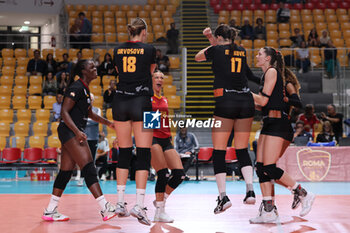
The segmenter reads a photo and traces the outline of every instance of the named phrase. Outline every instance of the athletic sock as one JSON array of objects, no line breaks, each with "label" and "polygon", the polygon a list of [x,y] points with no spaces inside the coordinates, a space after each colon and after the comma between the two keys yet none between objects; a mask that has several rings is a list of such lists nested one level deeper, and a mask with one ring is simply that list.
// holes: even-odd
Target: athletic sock
[{"label": "athletic sock", "polygon": [[273,207],[272,198],[271,196],[265,196],[267,197],[263,197],[263,204],[265,211],[270,212],[272,211],[274,206]]},{"label": "athletic sock", "polygon": [[118,203],[124,203],[124,199],[125,187],[127,186],[123,185],[117,185],[118,201]]},{"label": "athletic sock", "polygon": [[250,191],[254,191],[253,186],[253,184],[246,184],[246,192]]},{"label": "athletic sock", "polygon": [[165,203],[170,194],[168,194],[164,192],[164,201]]},{"label": "athletic sock", "polygon": [[53,195],[51,195],[50,201],[48,205],[47,210],[48,212],[52,212],[58,205],[58,203],[60,199],[60,197]]},{"label": "athletic sock", "polygon": [[100,207],[103,212],[106,208],[106,204],[107,202],[104,196],[104,195],[99,196],[101,197],[96,198],[96,200]]},{"label": "athletic sock", "polygon": [[147,190],[143,189],[136,189],[136,204],[140,206],[142,208],[144,207],[144,203],[145,191]]},{"label": "athletic sock", "polygon": [[165,205],[164,201],[157,201],[156,204],[156,208],[159,209],[160,213],[164,212],[164,209]]},{"label": "athletic sock", "polygon": [[248,192],[249,191],[253,191],[253,184],[252,186],[253,180],[253,170],[252,166],[244,166],[246,167],[242,167],[241,170],[242,174],[247,186],[246,185],[247,189],[246,191]]},{"label": "athletic sock", "polygon": [[219,173],[215,175],[219,193],[220,194],[220,198],[222,198],[221,195],[223,193],[225,193],[226,196],[226,173]]}]

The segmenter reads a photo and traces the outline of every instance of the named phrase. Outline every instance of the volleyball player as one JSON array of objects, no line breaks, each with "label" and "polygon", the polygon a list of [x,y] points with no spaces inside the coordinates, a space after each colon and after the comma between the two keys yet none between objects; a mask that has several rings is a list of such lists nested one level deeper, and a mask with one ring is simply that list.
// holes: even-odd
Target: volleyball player
[{"label": "volleyball player", "polygon": [[246,59],[246,53],[245,49],[235,44],[234,41],[237,33],[235,29],[225,25],[219,25],[214,32],[215,38],[212,35],[210,28],[206,28],[203,32],[209,39],[214,46],[210,46],[198,52],[195,58],[196,61],[212,61],[213,72],[215,76],[214,83],[214,89],[215,105],[214,116],[215,120],[222,122],[222,128],[212,128],[212,137],[214,150],[213,157],[214,171],[219,192],[218,202],[217,207],[213,210],[215,214],[221,213],[233,205],[232,204],[226,194],[226,166],[225,157],[227,144],[232,128],[234,129],[234,145],[236,153],[247,188],[246,196],[244,199],[244,204],[255,204],[255,195],[252,184],[253,176],[252,163],[248,151],[248,144],[252,122],[255,110],[253,98],[248,85],[247,76],[251,76],[252,73],[247,64]]},{"label": "volleyball player", "polygon": [[117,166],[117,189],[118,195],[117,212],[119,216],[129,216],[124,200],[125,186],[127,181],[129,168],[132,157],[132,146],[133,146],[131,134],[133,130],[136,144],[136,204],[130,211],[131,215],[137,218],[139,222],[146,225],[150,225],[150,220],[148,219],[144,205],[144,200],[147,181],[151,158],[150,148],[152,144],[153,131],[148,129],[143,129],[143,112],[152,110],[151,96],[153,96],[152,83],[152,74],[156,66],[156,50],[153,46],[144,43],[147,39],[147,26],[145,21],[140,18],[136,18],[128,26],[128,30],[130,37],[130,41],[120,44],[114,51],[114,60],[119,77],[119,82],[117,85],[116,95],[114,97],[112,109],[114,122],[119,145],[119,158]]},{"label": "volleyball player", "polygon": [[[167,121],[168,111],[168,103],[165,97],[161,96],[161,92],[163,85],[164,74],[158,70],[153,73],[153,85],[154,95],[152,98],[152,105],[153,111],[161,111],[161,129],[154,129],[153,136],[153,140],[151,149],[152,157],[151,162],[152,166],[157,172],[157,179],[155,189],[156,199],[154,203],[156,208],[156,212],[154,218],[154,222],[165,222],[170,223],[174,221],[169,215],[165,213],[165,204],[166,200],[173,190],[174,190],[181,184],[185,177],[185,175],[180,157],[172,145],[170,128],[164,127],[164,124],[169,125]],[[169,176],[168,168],[171,170],[171,175]]]},{"label": "volleyball player", "polygon": [[[48,207],[45,210],[42,219],[49,221],[68,221],[69,217],[59,213],[57,210],[58,203],[66,186],[70,179],[76,164],[81,168],[81,172],[85,179],[86,184],[101,208],[101,214],[104,221],[108,220],[115,216],[115,206],[106,201],[99,184],[97,178],[96,168],[87,141],[87,137],[84,132],[88,117],[93,120],[108,126],[114,128],[113,123],[99,116],[92,111],[90,91],[88,87],[91,81],[97,77],[97,70],[92,60],[81,60],[76,65],[70,79],[72,83],[67,87],[64,98],[61,111],[61,121],[58,127],[58,135],[62,145],[61,164],[60,170],[55,180],[51,197]],[[80,77],[77,81],[73,82],[76,75]]]},{"label": "volleyball player", "polygon": [[[282,185],[291,189],[294,194],[294,200],[291,208],[296,208],[300,202],[303,206],[299,216],[304,216],[310,212],[315,198],[314,194],[305,190],[301,185],[296,182],[285,172],[281,168],[276,167],[276,163],[285,150],[293,139],[293,131],[288,116],[285,110],[289,110],[289,106],[299,102],[295,95],[296,89],[287,84],[287,89],[286,87],[286,76],[290,76],[290,73],[286,75],[283,57],[281,53],[270,47],[265,47],[259,50],[257,57],[257,66],[261,67],[264,73],[262,80],[263,86],[259,94],[253,94],[255,105],[261,107],[263,118],[263,127],[259,136],[257,152],[257,172],[263,197],[262,203],[260,207],[258,217],[249,220],[252,223],[270,223],[276,221],[278,216],[277,209],[272,199],[273,192],[273,187],[270,180],[274,180]],[[289,97],[286,98],[285,87],[287,90]],[[288,89],[294,89],[289,91]]]}]

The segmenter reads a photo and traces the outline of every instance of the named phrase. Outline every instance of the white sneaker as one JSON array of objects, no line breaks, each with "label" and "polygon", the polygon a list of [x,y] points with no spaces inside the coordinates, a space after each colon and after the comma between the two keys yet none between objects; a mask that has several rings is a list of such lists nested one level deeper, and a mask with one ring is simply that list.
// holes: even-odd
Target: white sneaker
[{"label": "white sneaker", "polygon": [[106,175],[104,174],[102,174],[100,180],[102,181],[106,181],[107,179]]},{"label": "white sneaker", "polygon": [[156,210],[156,212],[154,218],[154,222],[159,222],[170,223],[174,222],[174,218],[173,220],[167,213],[160,211]]},{"label": "white sneaker", "polygon": [[42,219],[46,221],[68,221],[70,218],[69,217],[62,214],[57,211],[57,207],[55,207],[55,209],[51,212],[47,211],[47,209],[46,208],[42,216]]},{"label": "white sneaker", "polygon": [[304,197],[300,197],[300,200],[302,205],[302,209],[300,213],[298,214],[302,217],[306,215],[311,211],[313,203],[315,199],[315,194],[311,193],[312,192],[307,192],[307,195]]},{"label": "white sneaker", "polygon": [[275,223],[278,217],[278,214],[277,209],[274,205],[274,209],[270,212],[265,211],[265,210],[262,204],[259,209],[259,213],[258,216],[249,220],[251,224],[256,224],[271,223]]},{"label": "white sneaker", "polygon": [[127,209],[126,207],[127,203],[124,203],[118,202],[116,206],[116,212],[118,215],[118,217],[126,217],[130,216],[130,214]]},{"label": "white sneaker", "polygon": [[109,202],[107,202],[105,206],[105,210],[100,212],[102,216],[104,222],[105,221],[106,221],[116,216],[118,214],[114,211],[116,211],[116,207],[112,204]]},{"label": "white sneaker", "polygon": [[142,208],[138,205],[136,205],[130,210],[130,214],[134,217],[136,217],[141,224],[150,225],[151,225],[151,223],[146,214],[147,208]]},{"label": "white sneaker", "polygon": [[77,186],[83,186],[84,184],[84,179],[83,178],[79,178],[79,180],[77,182]]}]

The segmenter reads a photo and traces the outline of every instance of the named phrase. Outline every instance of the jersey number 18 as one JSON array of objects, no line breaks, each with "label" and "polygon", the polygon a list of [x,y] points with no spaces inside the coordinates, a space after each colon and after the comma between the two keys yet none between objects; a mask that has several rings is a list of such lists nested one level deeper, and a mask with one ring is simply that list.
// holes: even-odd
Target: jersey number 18
[{"label": "jersey number 18", "polygon": [[[231,60],[231,72],[234,73],[240,73],[241,71],[241,67],[242,59],[237,57],[232,57]],[[236,62],[238,63],[237,65],[237,69],[236,66]]]},{"label": "jersey number 18", "polygon": [[135,72],[136,70],[136,58],[135,56],[131,56],[129,57],[123,57],[123,71],[124,73],[129,72]]}]

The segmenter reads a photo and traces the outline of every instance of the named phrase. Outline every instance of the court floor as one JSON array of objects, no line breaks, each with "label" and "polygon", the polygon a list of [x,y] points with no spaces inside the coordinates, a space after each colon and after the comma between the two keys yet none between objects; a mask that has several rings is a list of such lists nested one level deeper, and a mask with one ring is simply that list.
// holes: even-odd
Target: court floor
[{"label": "court floor", "polygon": [[[243,181],[227,181],[227,192],[233,206],[224,213],[217,215],[213,213],[216,203],[217,190],[215,181],[186,181],[168,199],[166,209],[169,215],[174,218],[175,222],[170,224],[154,223],[149,227],[141,224],[133,217],[121,218],[117,217],[106,222],[102,221],[97,203],[89,193],[86,187],[78,187],[76,181],[70,181],[60,202],[59,211],[69,216],[71,220],[67,222],[45,222],[41,220],[41,215],[49,200],[53,182],[44,182],[18,181],[0,180],[0,232],[6,233],[19,232],[39,233],[43,232],[56,233],[63,233],[73,232],[77,233],[108,232],[150,232],[155,233],[204,232],[275,232],[279,233],[286,232],[350,232],[350,183],[341,182],[327,183],[302,183],[303,186],[317,194],[313,209],[310,214],[303,218],[298,216],[299,210],[291,210],[292,195],[284,188],[277,186],[276,190],[277,196],[277,205],[281,220],[276,224],[266,224],[262,225],[250,224],[248,220],[257,214],[261,198],[257,183],[253,183],[257,196],[257,205],[243,205],[242,201],[244,197],[245,185]],[[102,189],[109,201],[115,203],[117,199],[115,181],[100,182]],[[148,209],[148,218],[153,219],[155,209],[152,205],[155,182],[148,182],[147,193],[145,200],[145,205]],[[127,184],[126,200],[130,209],[135,203],[135,183],[131,181]]]}]

